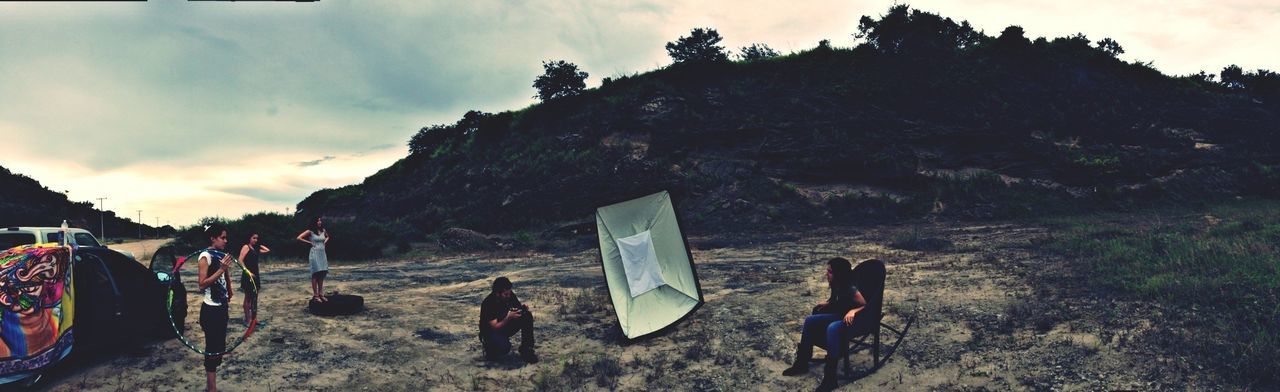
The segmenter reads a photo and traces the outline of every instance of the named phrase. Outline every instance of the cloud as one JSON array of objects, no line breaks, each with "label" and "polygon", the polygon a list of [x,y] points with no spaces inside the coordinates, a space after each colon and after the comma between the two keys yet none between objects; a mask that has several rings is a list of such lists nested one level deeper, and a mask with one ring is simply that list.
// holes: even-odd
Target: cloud
[{"label": "cloud", "polygon": [[332,156],[325,156],[324,158],[308,161],[298,162],[295,164],[299,167],[306,167],[315,166],[320,164],[325,161],[333,160],[336,157]]},{"label": "cloud", "polygon": [[218,188],[219,191],[237,195],[245,196],[274,204],[283,204],[287,205],[295,203],[314,190],[292,188],[286,189],[268,189],[253,187],[243,187],[233,186],[229,187]]},{"label": "cloud", "polygon": [[391,149],[395,148],[402,145],[390,144],[384,144],[380,145],[374,146],[362,151],[352,155],[355,157],[363,157],[372,154],[384,152]]},{"label": "cloud", "polygon": [[[404,0],[376,2],[326,1],[311,3],[256,3],[155,2],[145,3],[0,3],[0,69],[0,137],[9,147],[3,163],[55,189],[69,189],[78,201],[107,195],[115,203],[192,221],[203,215],[233,216],[256,209],[283,209],[315,190],[353,184],[404,156],[407,139],[425,125],[454,123],[467,109],[494,112],[522,108],[534,102],[532,84],[544,60],[567,60],[590,72],[589,86],[598,85],[603,78],[652,70],[671,63],[663,46],[695,27],[716,27],[729,50],[761,42],[783,52],[811,49],[821,38],[849,47],[860,15],[880,16],[890,7],[885,1],[820,0],[792,3],[763,0],[720,1],[664,0],[605,2],[585,0],[430,2]],[[1151,61],[1167,73],[1215,72],[1227,64],[1280,70],[1280,52],[1269,48],[1280,33],[1280,6],[1264,0],[1088,2],[963,0],[915,0],[911,6],[972,23],[992,35],[1011,24],[1022,25],[1030,35],[1055,37],[1084,32],[1093,40],[1111,36],[1125,46],[1124,60]]]}]

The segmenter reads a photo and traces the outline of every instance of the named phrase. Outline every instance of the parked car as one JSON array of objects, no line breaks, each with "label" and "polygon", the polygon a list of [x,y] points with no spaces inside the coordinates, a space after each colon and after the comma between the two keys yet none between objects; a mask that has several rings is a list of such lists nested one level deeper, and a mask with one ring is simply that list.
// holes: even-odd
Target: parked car
[{"label": "parked car", "polygon": [[[0,250],[7,249],[21,245],[51,242],[60,242],[60,227],[7,227],[0,230]],[[98,241],[90,231],[78,228],[67,228],[70,243],[77,246],[107,249],[107,247]],[[126,251],[113,250],[129,257],[136,260],[134,255]]]}]

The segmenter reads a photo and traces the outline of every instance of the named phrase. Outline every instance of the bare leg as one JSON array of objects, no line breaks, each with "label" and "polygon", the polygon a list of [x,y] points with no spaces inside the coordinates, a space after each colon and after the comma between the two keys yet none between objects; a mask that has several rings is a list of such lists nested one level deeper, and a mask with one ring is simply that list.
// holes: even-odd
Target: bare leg
[{"label": "bare leg", "polygon": [[212,372],[206,371],[206,391],[211,392],[217,392],[216,381],[216,372]]},{"label": "bare leg", "polygon": [[251,295],[246,293],[243,299],[243,310],[244,324],[248,324],[253,318],[251,306]]}]

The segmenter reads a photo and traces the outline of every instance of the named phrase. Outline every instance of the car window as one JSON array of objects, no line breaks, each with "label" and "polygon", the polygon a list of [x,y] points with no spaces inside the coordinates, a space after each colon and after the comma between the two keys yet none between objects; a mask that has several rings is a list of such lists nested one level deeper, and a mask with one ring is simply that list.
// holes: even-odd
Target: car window
[{"label": "car window", "polygon": [[19,245],[34,244],[36,241],[36,235],[29,233],[0,233],[0,249],[6,250]]},{"label": "car window", "polygon": [[82,246],[90,246],[97,247],[101,246],[91,234],[87,233],[74,233],[73,236],[77,245]]},{"label": "car window", "polygon": [[61,233],[55,232],[49,232],[51,233],[46,233],[46,242],[56,243],[60,243],[61,241]]}]

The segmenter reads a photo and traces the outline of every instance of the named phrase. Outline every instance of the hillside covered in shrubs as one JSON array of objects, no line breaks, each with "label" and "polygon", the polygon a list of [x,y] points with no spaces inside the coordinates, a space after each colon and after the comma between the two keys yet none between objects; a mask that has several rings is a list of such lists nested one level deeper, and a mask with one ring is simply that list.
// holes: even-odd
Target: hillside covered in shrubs
[{"label": "hillside covered in shrubs", "polygon": [[[856,47],[838,47],[826,40],[811,50],[782,55],[763,45],[744,48],[736,60],[728,57],[715,30],[701,29],[666,46],[676,63],[648,73],[604,79],[602,87],[585,89],[571,82],[572,93],[538,91],[544,102],[519,110],[496,113],[469,112],[455,123],[427,126],[409,141],[409,155],[358,184],[315,192],[297,205],[300,215],[324,215],[378,234],[369,241],[417,241],[454,226],[490,233],[541,232],[566,227],[588,227],[595,207],[660,190],[671,190],[690,227],[717,231],[754,229],[794,224],[834,225],[905,218],[989,219],[1253,196],[1280,196],[1280,74],[1228,66],[1219,75],[1166,76],[1150,64],[1122,62],[1120,42],[1083,36],[1028,38],[1014,25],[993,36],[945,17],[900,5],[835,35],[857,38]],[[544,63],[549,74],[586,78],[579,69],[552,70],[564,61]],[[553,84],[540,78],[539,88]]]},{"label": "hillside covered in shrubs", "polygon": [[[66,194],[52,190],[32,178],[0,166],[0,227],[36,226],[53,227],[60,225],[65,218],[71,226],[87,229],[100,237],[102,225],[112,237],[124,237],[131,238],[139,234],[140,225],[130,219],[120,217],[113,211],[108,211],[104,214],[87,201],[78,202],[69,200]],[[171,235],[176,231],[168,225],[158,228],[143,224],[140,231],[148,237],[158,235]]]}]

